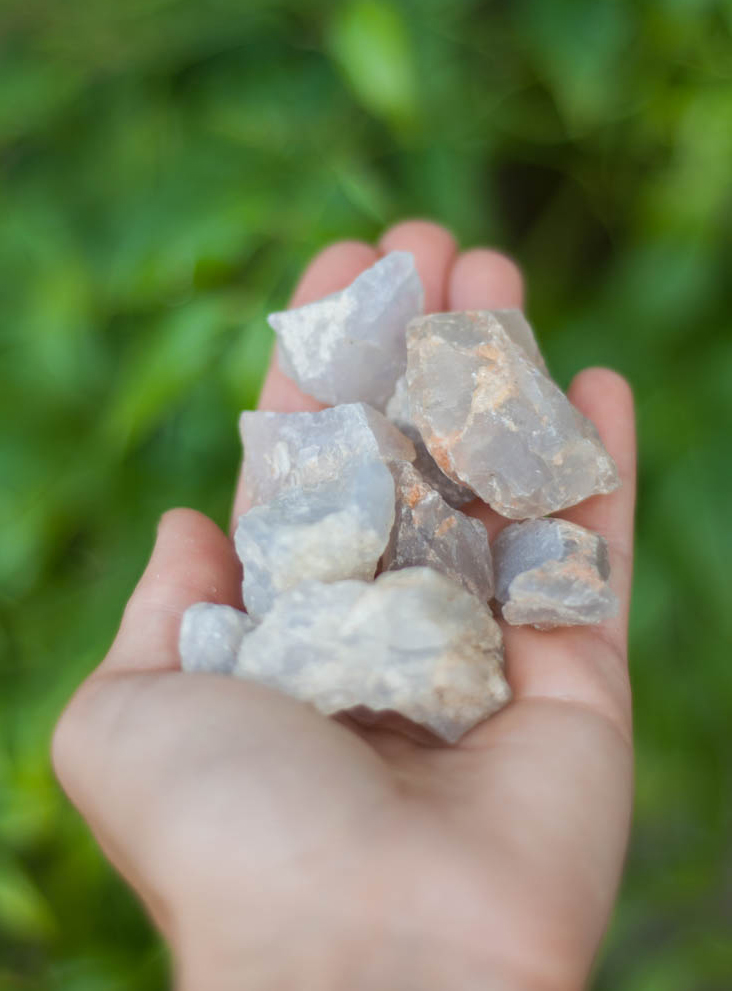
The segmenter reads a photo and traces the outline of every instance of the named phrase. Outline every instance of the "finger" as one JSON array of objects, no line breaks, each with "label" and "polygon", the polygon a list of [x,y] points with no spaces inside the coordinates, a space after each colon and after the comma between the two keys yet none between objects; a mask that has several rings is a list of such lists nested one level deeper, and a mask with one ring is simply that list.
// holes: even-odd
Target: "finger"
[{"label": "finger", "polygon": [[523,308],[524,300],[523,279],[519,268],[511,259],[495,250],[479,247],[462,253],[453,264],[448,287],[448,307],[452,310]]},{"label": "finger", "polygon": [[[460,255],[453,264],[448,283],[447,305],[450,310],[475,310],[521,307],[523,303],[523,278],[516,264],[503,254],[487,248],[475,248]],[[462,510],[485,524],[490,539],[494,538],[507,522],[484,503],[477,499]]]},{"label": "finger", "polygon": [[606,447],[613,457],[618,468],[621,484],[617,490],[606,496],[596,496],[558,515],[601,534],[608,542],[611,567],[611,584],[620,601],[620,611],[616,620],[605,626],[608,633],[612,630],[619,644],[623,644],[627,629],[632,573],[633,525],[636,488],[636,446],[632,390],[626,380],[612,370],[601,368],[590,368],[579,373],[571,384],[568,395],[573,404],[595,424]]},{"label": "finger", "polygon": [[456,239],[447,229],[435,223],[423,220],[408,220],[391,227],[382,236],[379,242],[379,250],[382,255],[392,251],[407,251],[412,253],[425,291],[425,309],[427,313],[441,311],[447,308],[447,288],[451,267],[457,251]]},{"label": "finger", "polygon": [[[373,247],[358,241],[343,241],[331,245],[318,254],[305,271],[293,295],[290,306],[297,307],[316,300],[346,287],[363,271],[378,260],[378,254]],[[295,383],[284,374],[280,368],[275,347],[258,403],[258,409],[280,412],[313,411],[322,409],[323,405],[300,390]],[[235,529],[239,516],[245,512],[250,504],[244,488],[243,474],[240,470],[232,511],[231,530]]]},{"label": "finger", "polygon": [[179,668],[178,635],[182,616],[187,607],[198,601],[229,604],[241,608],[241,570],[231,544],[219,528],[208,518],[192,510],[176,509],[165,514],[160,522],[155,546],[148,565],[127,605],[116,639],[107,657],[98,670],[100,673],[173,670]]},{"label": "finger", "polygon": [[600,533],[608,540],[611,569],[610,584],[620,599],[620,612],[617,618],[594,626],[563,628],[544,633],[528,627],[504,627],[509,679],[517,699],[555,699],[574,702],[598,712],[629,739],[631,730],[630,692],[627,671],[626,634],[632,563],[632,538],[635,489],[635,438],[632,394],[627,382],[615,373],[604,369],[589,369],[580,374],[572,385],[570,396],[580,409],[595,422],[605,446],[618,465],[622,487],[609,495],[595,497],[560,515]]}]

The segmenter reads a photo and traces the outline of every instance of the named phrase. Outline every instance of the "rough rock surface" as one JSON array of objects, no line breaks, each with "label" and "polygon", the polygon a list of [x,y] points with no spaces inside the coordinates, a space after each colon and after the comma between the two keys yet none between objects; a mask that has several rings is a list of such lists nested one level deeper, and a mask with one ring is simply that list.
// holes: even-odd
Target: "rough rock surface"
[{"label": "rough rock surface", "polygon": [[373,583],[347,581],[328,584],[310,580],[279,597],[260,625],[243,639],[234,673],[286,692],[328,714],[363,706],[373,711],[393,710],[428,728],[447,741],[454,742],[470,728],[510,701],[510,690],[503,675],[502,634],[489,609],[444,576],[424,567],[383,574]]},{"label": "rough rock surface", "polygon": [[243,599],[248,612],[257,620],[270,609],[277,595],[308,579],[330,582],[351,578],[372,580],[389,538],[395,515],[395,486],[391,471],[380,461],[372,460],[337,478],[315,487],[300,487],[287,489],[269,503],[253,507],[240,517],[235,537],[236,549],[243,566]]},{"label": "rough rock surface", "polygon": [[407,330],[408,357],[407,378],[411,416],[437,464],[452,479],[466,485],[503,516],[516,519],[535,518],[581,502],[589,496],[614,490],[618,484],[617,468],[603,446],[593,425],[571,405],[565,395],[489,311],[432,314],[413,320]]},{"label": "rough rock surface", "polygon": [[506,526],[493,543],[496,578],[496,600],[501,604],[503,618],[512,625],[531,624],[539,628],[598,623],[617,614],[618,602],[607,582],[610,570],[606,542],[602,537],[578,525],[552,518],[524,522]]},{"label": "rough rock surface", "polygon": [[182,669],[187,672],[206,672],[228,674],[233,671],[242,639],[255,625],[253,619],[247,614],[227,605],[204,602],[200,602],[189,607],[184,613],[179,634],[179,648]]},{"label": "rough rock surface", "polygon": [[402,463],[393,467],[396,486],[396,519],[382,562],[385,571],[417,566],[427,566],[445,575],[485,603],[493,597],[493,571],[487,533],[483,524],[448,505],[438,492],[430,486],[410,464]]},{"label": "rough rock surface", "polygon": [[475,493],[470,489],[455,482],[443,473],[428,450],[417,428],[412,421],[409,409],[406,375],[402,375],[396,383],[395,390],[386,407],[386,416],[399,430],[413,442],[415,450],[414,465],[426,481],[436,490],[449,505],[458,508],[475,499]]},{"label": "rough rock surface", "polygon": [[415,456],[414,445],[382,415],[364,403],[352,403],[316,412],[281,413],[245,410],[240,419],[240,428],[244,449],[244,478],[248,496],[253,504],[269,502],[283,490],[298,486],[314,486],[327,481],[335,481],[345,472],[353,469],[359,464],[378,459],[387,464],[402,460],[412,462]]},{"label": "rough rock surface", "polygon": [[[394,392],[385,409],[386,415],[401,431],[413,441],[416,453],[414,465],[427,482],[436,489],[449,505],[458,508],[475,499],[476,495],[471,489],[452,480],[440,468],[430,453],[411,417],[406,373],[397,380]],[[516,344],[522,348],[530,359],[548,375],[547,369],[535,338],[533,330],[521,311],[516,308],[490,311],[480,311],[482,315],[496,320]]]},{"label": "rough rock surface", "polygon": [[404,371],[406,364],[405,328],[408,322],[423,311],[424,291],[411,253],[398,251],[390,253],[359,275],[351,285],[318,301],[293,309],[271,314],[268,319],[278,338],[280,364],[283,370],[306,393],[329,405],[362,400],[382,411],[393,390],[396,380]]},{"label": "rough rock surface", "polygon": [[530,360],[540,368],[545,374],[549,374],[543,357],[541,353],[532,328],[520,309],[501,309],[488,311],[478,311],[483,317],[497,321],[513,342],[524,350]]}]

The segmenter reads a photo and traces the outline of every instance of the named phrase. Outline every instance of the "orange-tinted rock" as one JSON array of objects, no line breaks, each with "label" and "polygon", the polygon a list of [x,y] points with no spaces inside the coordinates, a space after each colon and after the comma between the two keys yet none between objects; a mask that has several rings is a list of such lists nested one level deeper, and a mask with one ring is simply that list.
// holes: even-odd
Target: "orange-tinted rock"
[{"label": "orange-tinted rock", "polygon": [[392,468],[396,485],[396,512],[394,525],[382,562],[383,570],[399,570],[407,567],[424,566],[430,567],[460,584],[484,603],[493,597],[493,570],[486,530],[482,523],[449,506],[437,491],[430,486],[409,463],[401,463]]},{"label": "orange-tinted rock", "polygon": [[496,578],[496,599],[501,605],[503,618],[512,625],[530,624],[543,629],[559,626],[595,624],[617,614],[618,602],[608,583],[610,568],[606,542],[602,537],[578,525],[560,519],[548,518],[510,525],[501,532],[493,543]]},{"label": "orange-tinted rock", "polygon": [[407,330],[408,361],[406,373],[411,417],[440,469],[456,482],[467,486],[502,515],[513,519],[536,518],[580,502],[590,496],[611,491],[619,485],[616,466],[604,447],[593,425],[572,406],[566,396],[514,337],[516,330],[504,326],[498,313],[473,311],[433,314],[413,320]]}]

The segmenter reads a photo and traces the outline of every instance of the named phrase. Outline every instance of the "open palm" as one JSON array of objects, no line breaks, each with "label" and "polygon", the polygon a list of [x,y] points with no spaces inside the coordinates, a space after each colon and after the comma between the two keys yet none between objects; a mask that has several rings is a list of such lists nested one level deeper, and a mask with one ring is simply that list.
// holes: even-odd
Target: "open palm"
[{"label": "open palm", "polygon": [[[180,674],[176,640],[183,610],[199,599],[240,605],[240,570],[230,542],[210,520],[190,510],[175,510],[164,517],[151,561],[131,600],[110,654],[76,694],[59,723],[53,747],[58,774],[115,866],[135,887],[173,949],[181,989],[342,989],[566,991],[583,988],[615,897],[628,832],[632,782],[631,723],[625,641],[631,563],[635,457],[631,395],[625,382],[611,371],[594,369],[579,374],[569,393],[574,403],[595,422],[622,475],[622,488],[561,515],[603,533],[610,547],[613,586],[621,601],[620,617],[601,626],[540,633],[528,628],[505,628],[507,672],[516,700],[453,747],[431,747],[382,728],[355,728],[256,684],[209,675]],[[312,262],[294,297],[297,305],[343,287],[386,250],[413,251],[425,285],[427,310],[521,306],[521,278],[511,262],[486,248],[459,254],[448,232],[425,222],[406,222],[387,232],[377,250],[357,241],[333,245]],[[319,408],[282,375],[274,362],[262,392],[262,408],[287,410]],[[493,534],[501,523],[484,505],[473,508]],[[240,485],[233,518],[246,507]]]}]

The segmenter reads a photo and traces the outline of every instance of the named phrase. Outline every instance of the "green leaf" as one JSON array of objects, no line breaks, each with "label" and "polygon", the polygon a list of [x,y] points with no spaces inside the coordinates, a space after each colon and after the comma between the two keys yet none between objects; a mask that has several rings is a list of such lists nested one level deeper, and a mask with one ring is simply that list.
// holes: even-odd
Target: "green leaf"
[{"label": "green leaf", "polygon": [[25,939],[44,940],[52,934],[55,928],[54,920],[49,905],[34,883],[18,862],[7,858],[0,861],[0,931]]},{"label": "green leaf", "polygon": [[0,142],[18,138],[49,124],[55,116],[66,109],[81,87],[82,79],[77,67],[67,63],[55,63],[46,57],[3,51],[0,58]]},{"label": "green leaf", "polygon": [[111,399],[107,415],[102,430],[110,442],[121,447],[134,443],[154,427],[207,369],[220,344],[220,338],[230,326],[230,300],[224,295],[189,302],[165,315],[151,331],[150,336],[142,335],[139,345],[123,367],[117,392]]},{"label": "green leaf", "polygon": [[415,122],[417,114],[417,87],[411,38],[405,21],[396,6],[383,0],[358,0],[339,8],[331,25],[329,41],[330,51],[351,85],[359,101],[368,112],[399,127],[406,127]]},{"label": "green leaf", "polygon": [[615,0],[596,0],[592,4],[581,0],[557,0],[549,4],[543,0],[524,0],[514,6],[518,29],[532,46],[539,71],[548,84],[568,125],[573,131],[603,124],[609,115],[615,114],[631,96],[628,92],[628,73],[624,72],[632,31],[632,14],[628,6]]}]

